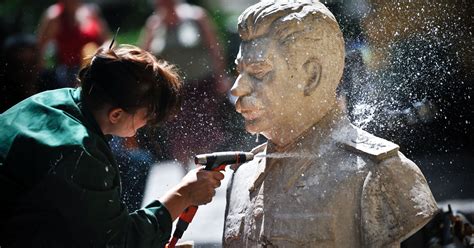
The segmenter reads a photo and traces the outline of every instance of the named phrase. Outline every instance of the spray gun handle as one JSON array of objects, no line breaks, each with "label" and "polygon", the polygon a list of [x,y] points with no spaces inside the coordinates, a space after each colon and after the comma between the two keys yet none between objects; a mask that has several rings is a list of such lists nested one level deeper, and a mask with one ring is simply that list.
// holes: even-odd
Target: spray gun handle
[{"label": "spray gun handle", "polygon": [[[178,240],[182,237],[184,233],[187,229],[189,225],[192,221],[198,209],[198,206],[188,206],[179,216],[178,221],[172,238],[169,242],[165,247],[168,248],[174,248],[176,245]],[[212,166],[215,164],[210,163],[206,165],[205,170],[220,171],[225,170],[226,164],[219,165],[217,166]]]},{"label": "spray gun handle", "polygon": [[172,239],[169,242],[165,247],[168,248],[173,248],[176,246],[177,242],[183,235],[186,230],[193,219],[198,209],[198,206],[189,206],[180,214],[179,219],[176,225],[175,231],[174,231]]},{"label": "spray gun handle", "polygon": [[[226,166],[232,164],[240,164],[252,160],[254,157],[253,153],[243,152],[237,152],[218,152],[207,154],[200,154],[195,157],[195,164],[205,165],[205,170],[214,171],[221,171],[225,170]],[[168,248],[174,248],[178,240],[180,239],[197,212],[198,206],[189,206],[179,217],[173,236],[169,243],[165,246]]]},{"label": "spray gun handle", "polygon": [[[198,207],[199,206],[189,206],[180,214],[176,229],[178,230],[182,230],[184,234],[184,232],[187,228],[189,224],[193,219],[197,211]],[[182,233],[181,232],[180,238],[182,237]]]}]

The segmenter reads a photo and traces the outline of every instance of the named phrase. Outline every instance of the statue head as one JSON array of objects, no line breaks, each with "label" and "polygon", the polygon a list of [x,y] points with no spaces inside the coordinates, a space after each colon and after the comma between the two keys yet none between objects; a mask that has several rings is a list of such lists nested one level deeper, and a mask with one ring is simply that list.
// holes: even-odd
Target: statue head
[{"label": "statue head", "polygon": [[344,64],[344,41],[337,22],[332,14],[323,4],[316,1],[303,0],[293,1],[262,1],[246,9],[239,17],[238,26],[240,36],[242,40],[236,62],[239,71],[239,75],[231,91],[233,95],[237,96],[236,108],[245,118],[247,131],[254,133],[261,133],[278,145],[284,145],[315,124],[336,106],[336,90],[342,75]]}]

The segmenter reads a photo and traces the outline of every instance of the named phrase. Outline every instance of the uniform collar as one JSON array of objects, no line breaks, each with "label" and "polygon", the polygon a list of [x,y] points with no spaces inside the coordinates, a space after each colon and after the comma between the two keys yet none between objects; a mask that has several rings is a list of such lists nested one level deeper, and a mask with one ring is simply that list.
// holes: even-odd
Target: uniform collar
[{"label": "uniform collar", "polygon": [[[297,153],[303,155],[293,167],[292,171],[289,171],[290,174],[287,180],[282,181],[284,190],[287,192],[294,186],[297,180],[315,161],[309,153],[307,158],[304,155],[309,152],[321,149],[318,147],[332,137],[332,133],[337,129],[339,125],[343,125],[349,121],[345,117],[345,112],[338,106],[337,106],[329,112],[317,123],[303,132],[297,139],[283,147],[278,147],[269,140],[264,152],[265,154],[280,153]],[[282,160],[285,158],[277,159],[268,159],[264,158],[258,165],[260,169],[257,172],[249,191],[251,192],[260,187],[268,173],[272,169],[272,163],[279,163],[278,160]]]},{"label": "uniform collar", "polygon": [[270,140],[268,142],[267,153],[282,153],[290,151],[298,150],[313,142],[313,140],[318,140],[321,142],[325,139],[330,137],[333,131],[339,123],[341,121],[345,119],[345,113],[343,109],[336,104],[334,108],[325,115],[322,119],[312,126],[301,133],[298,137],[288,144],[284,146],[278,146]]}]

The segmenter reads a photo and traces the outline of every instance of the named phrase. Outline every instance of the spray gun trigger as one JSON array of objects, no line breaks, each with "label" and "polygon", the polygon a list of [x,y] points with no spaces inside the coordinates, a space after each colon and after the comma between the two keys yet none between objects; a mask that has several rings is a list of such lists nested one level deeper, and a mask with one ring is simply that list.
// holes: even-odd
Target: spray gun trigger
[{"label": "spray gun trigger", "polygon": [[212,170],[216,171],[225,171],[226,165],[227,164],[224,164],[220,165]]}]

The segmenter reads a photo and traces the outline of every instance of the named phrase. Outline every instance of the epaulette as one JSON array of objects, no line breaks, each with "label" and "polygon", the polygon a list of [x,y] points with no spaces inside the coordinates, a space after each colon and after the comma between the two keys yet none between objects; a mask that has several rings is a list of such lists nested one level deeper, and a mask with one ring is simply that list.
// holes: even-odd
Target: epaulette
[{"label": "epaulette", "polygon": [[254,154],[255,155],[259,153],[264,152],[264,150],[265,150],[267,146],[267,142],[264,143],[259,145],[253,148],[250,152]]},{"label": "epaulette", "polygon": [[368,155],[372,159],[378,162],[382,161],[397,154],[399,150],[399,146],[397,144],[375,136],[365,131],[359,129],[356,136],[351,138],[345,139],[341,142],[344,148],[354,152]]}]

